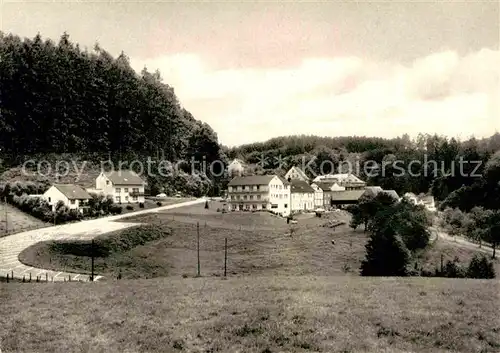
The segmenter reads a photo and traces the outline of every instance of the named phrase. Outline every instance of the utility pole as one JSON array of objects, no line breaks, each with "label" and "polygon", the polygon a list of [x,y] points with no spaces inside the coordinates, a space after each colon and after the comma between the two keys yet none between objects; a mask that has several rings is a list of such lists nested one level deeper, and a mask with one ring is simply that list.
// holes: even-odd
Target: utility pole
[{"label": "utility pole", "polygon": [[226,277],[227,273],[227,238],[225,238],[225,245],[224,262],[224,277]]},{"label": "utility pole", "polygon": [[198,276],[202,275],[200,273],[200,239],[199,226],[199,222],[197,222],[197,274]]},{"label": "utility pole", "polygon": [[5,216],[5,221],[6,233],[8,233],[8,213],[6,197],[4,197]]},{"label": "utility pole", "polygon": [[91,280],[93,283],[94,279],[94,241],[92,238],[91,243]]}]

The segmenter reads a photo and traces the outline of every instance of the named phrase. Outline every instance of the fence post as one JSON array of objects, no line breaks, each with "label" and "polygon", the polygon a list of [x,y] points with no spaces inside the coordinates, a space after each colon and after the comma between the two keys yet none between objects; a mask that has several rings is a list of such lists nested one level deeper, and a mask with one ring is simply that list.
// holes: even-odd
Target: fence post
[{"label": "fence post", "polygon": [[224,277],[226,277],[227,273],[227,238],[225,238],[225,245],[224,262]]},{"label": "fence post", "polygon": [[442,253],[441,255],[440,260],[440,271],[442,275],[443,272],[443,261],[444,257]]},{"label": "fence post", "polygon": [[9,275],[7,272],[6,278],[6,282],[9,283]]},{"label": "fence post", "polygon": [[25,275],[23,275],[23,277],[22,282],[25,283]]},{"label": "fence post", "polygon": [[32,278],[31,271],[29,274],[29,282],[31,282]]},{"label": "fence post", "polygon": [[48,282],[48,273],[46,273],[46,282]]},{"label": "fence post", "polygon": [[14,278],[13,273],[13,269],[11,272],[11,278],[13,279]]},{"label": "fence post", "polygon": [[197,222],[197,265],[198,265],[197,270],[197,274],[199,277],[201,272],[200,265],[200,243],[199,226],[199,222]]}]

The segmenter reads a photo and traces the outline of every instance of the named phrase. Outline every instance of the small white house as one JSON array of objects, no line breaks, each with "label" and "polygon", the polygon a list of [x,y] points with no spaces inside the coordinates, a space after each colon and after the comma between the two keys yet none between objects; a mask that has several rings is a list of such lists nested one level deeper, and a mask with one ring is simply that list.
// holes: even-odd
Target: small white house
[{"label": "small white house", "polygon": [[115,203],[144,203],[145,199],[145,190],[146,182],[133,171],[125,170],[119,170],[121,171],[101,172],[100,174],[96,179],[96,186],[95,191],[102,194],[112,197]]},{"label": "small white house", "polygon": [[77,210],[83,213],[83,209],[88,206],[86,205],[91,197],[88,192],[81,187],[77,185],[69,184],[54,184],[43,194],[43,198],[47,200],[53,211],[54,211],[57,204],[61,201],[71,210]]},{"label": "small white house", "polygon": [[228,174],[231,176],[242,176],[244,172],[244,162],[239,159],[235,159],[228,165],[227,170]]}]

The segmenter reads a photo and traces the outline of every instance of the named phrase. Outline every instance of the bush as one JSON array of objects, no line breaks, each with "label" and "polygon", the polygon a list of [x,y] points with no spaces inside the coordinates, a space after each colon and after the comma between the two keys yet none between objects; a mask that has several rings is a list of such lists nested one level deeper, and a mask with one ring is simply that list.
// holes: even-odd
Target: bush
[{"label": "bush", "polygon": [[217,208],[216,212],[221,212],[220,208]]},{"label": "bush", "polygon": [[111,205],[109,208],[109,212],[112,214],[116,215],[117,214],[121,214],[123,210],[124,209],[120,206],[116,205]]},{"label": "bush", "polygon": [[157,204],[157,206],[160,206],[158,207],[162,206],[162,203],[158,201]]},{"label": "bush", "polygon": [[129,205],[125,207],[127,208],[125,209],[129,210],[133,210],[134,209],[133,206]]},{"label": "bush", "polygon": [[145,204],[141,202],[140,204],[139,202],[139,207],[142,208],[146,207],[143,205]]},{"label": "bush", "polygon": [[494,267],[492,262],[487,259],[484,255],[480,256],[476,254],[471,261],[467,269],[467,278],[484,279],[492,279],[496,277]]}]

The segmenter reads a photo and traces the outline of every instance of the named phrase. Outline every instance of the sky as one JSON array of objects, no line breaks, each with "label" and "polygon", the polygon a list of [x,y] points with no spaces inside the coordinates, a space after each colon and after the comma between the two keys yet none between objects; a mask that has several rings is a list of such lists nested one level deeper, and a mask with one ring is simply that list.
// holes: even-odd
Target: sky
[{"label": "sky", "polygon": [[12,2],[2,0],[0,29],[25,37],[34,37],[37,32],[56,41],[65,30],[72,41],[91,48],[96,42],[115,56],[123,51],[129,56],[132,67],[139,72],[145,65],[150,71],[159,70],[165,82],[173,87],[182,105],[198,119],[208,123],[217,134],[220,142],[229,146],[262,141],[278,136],[304,134],[327,136],[370,136],[393,137],[404,134],[433,133],[463,138],[490,136],[500,129],[500,1],[466,2],[351,2],[347,1],[201,2]]}]

